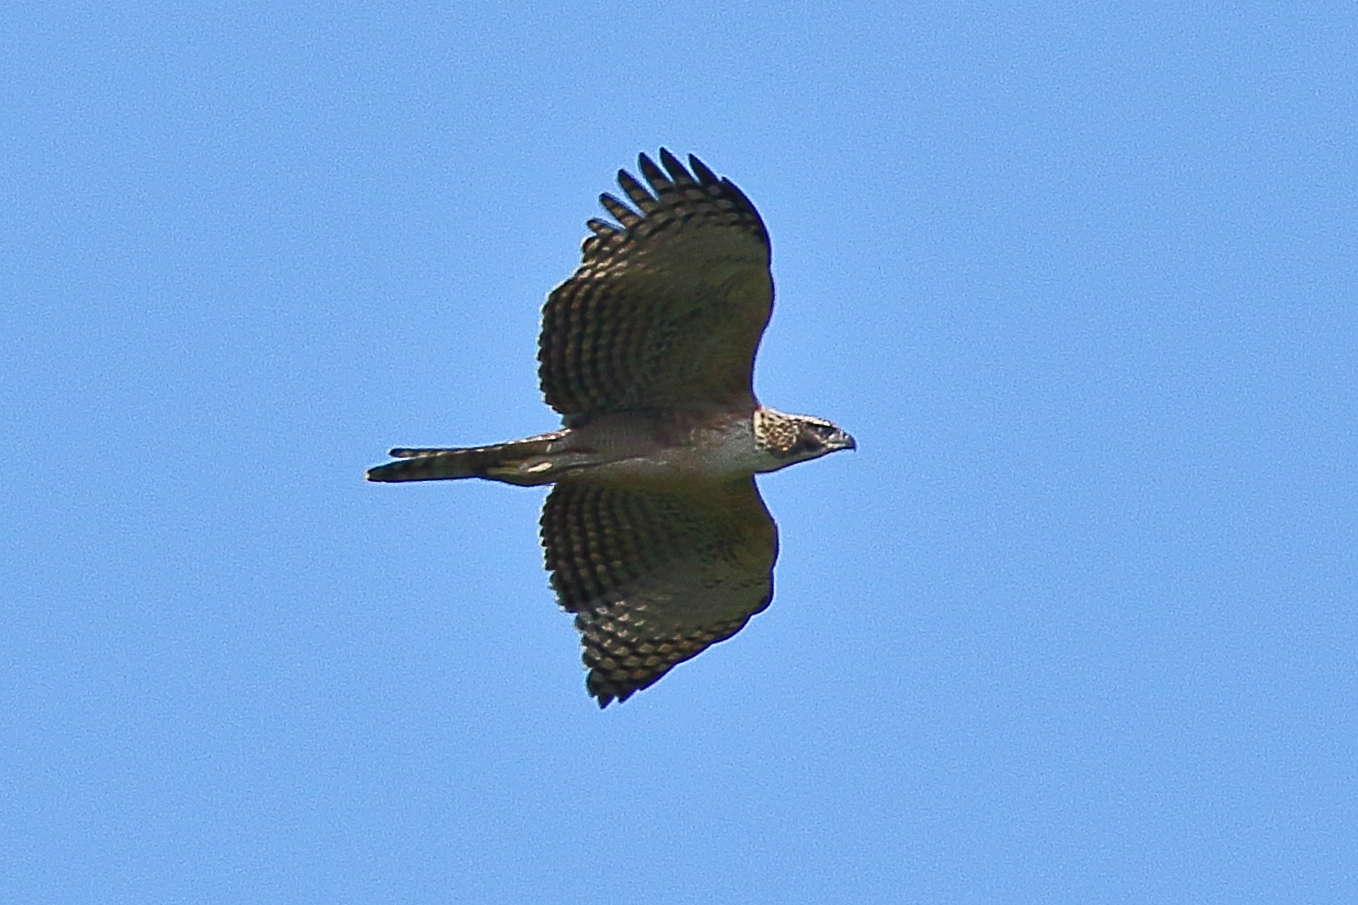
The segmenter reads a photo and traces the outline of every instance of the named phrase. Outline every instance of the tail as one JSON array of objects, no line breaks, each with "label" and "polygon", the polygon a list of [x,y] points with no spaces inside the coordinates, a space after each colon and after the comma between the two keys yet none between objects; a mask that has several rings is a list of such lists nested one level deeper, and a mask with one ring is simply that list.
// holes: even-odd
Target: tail
[{"label": "tail", "polygon": [[560,431],[510,442],[483,447],[461,448],[399,448],[390,450],[389,454],[398,460],[367,470],[367,480],[377,482],[402,482],[480,477],[517,483],[543,483],[541,477],[552,470],[553,460],[548,456],[552,442],[564,438],[566,432]]}]

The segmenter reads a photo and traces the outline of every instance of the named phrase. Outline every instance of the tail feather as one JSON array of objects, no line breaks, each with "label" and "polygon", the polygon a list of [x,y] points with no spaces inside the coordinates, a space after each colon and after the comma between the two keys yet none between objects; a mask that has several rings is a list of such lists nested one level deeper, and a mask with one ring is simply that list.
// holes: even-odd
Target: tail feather
[{"label": "tail feather", "polygon": [[486,466],[486,453],[492,452],[493,448],[407,450],[403,449],[392,450],[390,454],[399,460],[368,469],[367,480],[379,482],[396,482],[476,477]]},{"label": "tail feather", "polygon": [[551,442],[564,436],[564,431],[506,443],[482,447],[460,448],[395,448],[388,453],[397,460],[367,470],[367,480],[378,482],[399,482],[484,477],[505,480],[507,476],[521,471],[525,478],[531,478],[535,473],[531,460],[548,454]]},{"label": "tail feather", "polygon": [[394,458],[399,458],[403,459],[429,456],[464,451],[463,449],[447,448],[395,448],[388,451],[388,455]]}]

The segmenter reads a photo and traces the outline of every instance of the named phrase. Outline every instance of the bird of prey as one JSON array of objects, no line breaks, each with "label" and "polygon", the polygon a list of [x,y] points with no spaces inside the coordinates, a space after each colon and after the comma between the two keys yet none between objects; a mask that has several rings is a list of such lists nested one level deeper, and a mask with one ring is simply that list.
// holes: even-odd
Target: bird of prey
[{"label": "bird of prey", "polygon": [[539,378],[545,401],[563,417],[561,430],[479,448],[393,448],[394,461],[368,470],[370,481],[399,482],[477,477],[517,485],[553,484],[540,520],[546,565],[560,606],[573,614],[582,639],[587,688],[601,708],[650,686],[675,666],[739,631],[771,601],[778,534],[753,477],[855,445],[854,438],[827,420],[776,411],[759,403],[752,390],[752,365],[773,304],[769,237],[757,210],[738,187],[690,155],[690,170],[663,148],[659,166],[643,153],[638,166],[650,189],[623,169],[617,179],[632,206],[607,193],[600,202],[616,222],[589,219],[580,268],[547,296],[539,342]]}]

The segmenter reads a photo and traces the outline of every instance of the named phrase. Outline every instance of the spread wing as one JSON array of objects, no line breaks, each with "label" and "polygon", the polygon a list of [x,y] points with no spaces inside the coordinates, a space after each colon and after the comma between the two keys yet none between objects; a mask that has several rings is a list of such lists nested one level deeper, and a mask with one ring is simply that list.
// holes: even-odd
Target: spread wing
[{"label": "spread wing", "polygon": [[545,305],[539,345],[540,381],[547,403],[562,414],[568,425],[588,414],[631,409],[753,405],[752,370],[759,341],[771,313],[773,296],[768,235],[754,206],[729,179],[720,179],[696,157],[689,157],[693,175],[667,149],[660,152],[664,172],[643,153],[638,162],[651,192],[624,170],[617,179],[637,211],[607,193],[600,201],[617,222],[587,221],[593,234],[582,244],[583,262],[572,277],[552,291]]},{"label": "spread wing", "polygon": [[541,525],[547,564],[561,607],[576,614],[575,624],[582,636],[584,662],[590,669],[586,686],[602,707],[652,685],[675,665],[734,635],[772,600],[772,572],[777,552],[777,530],[752,477],[726,482],[700,482],[649,488],[622,488],[579,481],[558,482],[545,503]]}]

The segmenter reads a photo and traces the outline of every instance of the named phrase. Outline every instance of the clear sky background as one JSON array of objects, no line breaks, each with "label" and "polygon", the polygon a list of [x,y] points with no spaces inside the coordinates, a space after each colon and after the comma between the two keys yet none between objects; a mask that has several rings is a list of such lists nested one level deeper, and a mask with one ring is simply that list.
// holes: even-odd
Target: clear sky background
[{"label": "clear sky background", "polygon": [[[1351,3],[900,4],[364,3],[10,4],[0,14],[0,445],[0,900],[16,903],[979,903],[1358,902],[1358,14]],[[542,490],[473,482],[377,487],[361,479],[391,445],[479,444],[554,428],[535,384],[536,329],[544,293],[571,272],[599,191],[662,143],[735,179],[760,208],[773,237],[778,304],[758,362],[756,389],[774,407],[828,416],[856,435],[861,448],[762,479],[783,538],[774,604],[742,633],[605,713],[587,698],[571,619],[555,608],[535,536]]]}]

